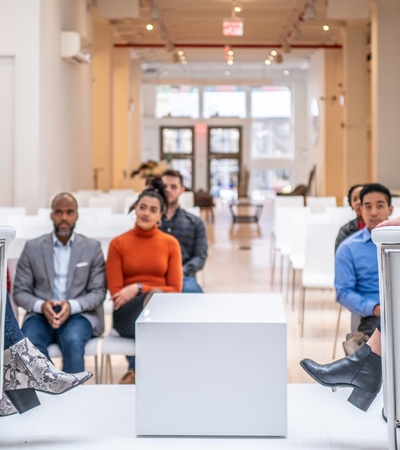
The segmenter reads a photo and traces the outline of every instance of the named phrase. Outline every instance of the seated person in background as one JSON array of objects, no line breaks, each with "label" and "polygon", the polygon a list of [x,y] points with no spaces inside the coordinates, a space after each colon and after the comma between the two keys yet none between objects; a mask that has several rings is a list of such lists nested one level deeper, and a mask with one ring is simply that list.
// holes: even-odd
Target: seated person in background
[{"label": "seated person in background", "polygon": [[27,242],[17,264],[13,295],[15,303],[27,311],[22,328],[22,331],[43,354],[49,358],[47,347],[52,343],[58,343],[63,357],[63,370],[69,374],[84,371],[84,347],[91,337],[100,335],[104,329],[103,302],[106,294],[105,273],[105,263],[100,243],[79,234],[73,232],[78,216],[76,199],[70,193],[61,193],[54,198],[51,205],[51,216],[54,226],[54,232]]},{"label": "seated person in background", "polygon": [[346,239],[339,245],[335,257],[335,284],[337,301],[352,312],[361,316],[361,322],[357,330],[370,337],[379,323],[380,313],[379,284],[378,273],[378,263],[376,246],[371,239],[371,230],[390,216],[393,209],[391,205],[391,193],[385,186],[375,183],[364,185],[360,194],[362,215],[366,224],[365,228],[355,233]]},{"label": "seated person in background", "polygon": [[339,245],[345,238],[362,229],[365,227],[365,223],[361,213],[361,208],[360,193],[364,185],[358,184],[351,187],[348,193],[348,202],[351,207],[356,213],[356,218],[350,221],[341,227],[335,242],[335,253]]},{"label": "seated person in background", "polygon": [[[338,387],[348,387],[353,389],[348,401],[363,411],[367,411],[381,388],[382,382],[381,341],[381,337],[380,320],[375,330],[368,341],[360,346],[352,355],[346,357],[328,364],[319,364],[308,358],[301,361],[300,363],[304,370],[316,381],[324,386],[331,387],[333,391]],[[398,218],[384,221],[376,225],[376,228],[388,226],[400,226],[400,217]],[[383,411],[381,411],[385,420],[387,420]]]},{"label": "seated person in background", "polygon": [[179,206],[179,196],[184,192],[183,177],[179,171],[169,169],[163,173],[162,178],[168,203],[167,209],[162,218],[160,230],[172,235],[179,241],[182,254],[183,270],[183,285],[182,292],[191,293],[203,293],[202,289],[196,279],[196,273],[203,268],[207,257],[208,246],[205,225],[201,218],[195,216],[186,211]]},{"label": "seated person in background", "polygon": [[[114,327],[121,336],[135,339],[135,322],[149,298],[149,293],[154,290],[159,290],[163,292],[182,292],[182,264],[181,253],[178,241],[173,237],[160,231],[156,226],[160,221],[166,205],[166,199],[164,189],[160,179],[155,178],[148,187],[139,196],[134,206],[136,214],[136,223],[133,229],[113,239],[110,243],[106,265],[106,273],[108,288],[111,294],[114,305],[113,321]],[[127,356],[129,364],[128,371],[121,380],[120,384],[135,384],[135,356]]]}]

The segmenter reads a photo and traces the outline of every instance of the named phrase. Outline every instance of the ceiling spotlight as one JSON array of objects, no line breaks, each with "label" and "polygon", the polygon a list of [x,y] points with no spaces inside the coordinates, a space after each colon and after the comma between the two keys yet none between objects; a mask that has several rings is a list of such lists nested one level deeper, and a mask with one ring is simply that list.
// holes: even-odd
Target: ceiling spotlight
[{"label": "ceiling spotlight", "polygon": [[266,59],[265,62],[266,65],[271,65],[272,62],[270,61],[272,60]]},{"label": "ceiling spotlight", "polygon": [[237,1],[233,1],[232,6],[232,10],[233,8],[234,13],[239,13],[243,11],[243,8],[241,3]]},{"label": "ceiling spotlight", "polygon": [[276,56],[277,55],[277,51],[276,50],[272,50],[271,53],[272,56]]},{"label": "ceiling spotlight", "polygon": [[303,16],[304,18],[304,20],[315,20],[316,18],[316,11],[314,5],[310,3],[308,3],[305,7]]},{"label": "ceiling spotlight", "polygon": [[270,55],[269,57],[268,55],[268,60],[273,61],[273,59],[274,59],[272,55]]},{"label": "ceiling spotlight", "polygon": [[290,72],[289,73],[289,69],[288,71],[287,69],[283,71],[283,74],[286,76],[288,76]]},{"label": "ceiling spotlight", "polygon": [[225,70],[224,73],[225,76],[229,76],[230,75],[230,71],[229,70]]},{"label": "ceiling spotlight", "polygon": [[150,10],[150,16],[151,20],[158,20],[160,19],[160,15],[159,10],[157,4],[153,3]]},{"label": "ceiling spotlight", "polygon": [[234,55],[234,51],[232,50],[230,50],[226,53],[230,56],[233,56]]},{"label": "ceiling spotlight", "polygon": [[299,26],[298,25],[294,25],[292,35],[292,37],[296,39],[301,37],[301,31]]},{"label": "ceiling spotlight", "polygon": [[146,28],[149,32],[150,31],[154,29],[154,26],[150,23],[149,22],[146,26]]},{"label": "ceiling spotlight", "polygon": [[187,60],[185,59],[180,62],[184,65],[186,65],[187,64]]},{"label": "ceiling spotlight", "polygon": [[328,31],[330,29],[329,25],[323,25],[323,29],[324,31]]},{"label": "ceiling spotlight", "polygon": [[181,50],[180,49],[177,53],[179,57],[180,56],[184,55],[184,52]]},{"label": "ceiling spotlight", "polygon": [[233,60],[231,59],[230,58],[227,62],[228,65],[233,65]]}]

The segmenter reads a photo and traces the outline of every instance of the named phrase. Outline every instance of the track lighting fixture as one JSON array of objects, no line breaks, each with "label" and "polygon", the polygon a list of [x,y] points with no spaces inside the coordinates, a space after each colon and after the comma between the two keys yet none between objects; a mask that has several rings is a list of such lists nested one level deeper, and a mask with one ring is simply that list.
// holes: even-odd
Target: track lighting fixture
[{"label": "track lighting fixture", "polygon": [[305,7],[303,16],[304,18],[304,20],[315,20],[316,18],[316,12],[315,7],[312,3],[308,3]]}]

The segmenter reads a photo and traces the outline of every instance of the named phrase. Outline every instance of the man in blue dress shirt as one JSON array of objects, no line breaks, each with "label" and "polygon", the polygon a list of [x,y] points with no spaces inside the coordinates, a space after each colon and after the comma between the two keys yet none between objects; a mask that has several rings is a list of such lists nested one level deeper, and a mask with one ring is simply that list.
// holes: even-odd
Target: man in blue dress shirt
[{"label": "man in blue dress shirt", "polygon": [[390,216],[393,210],[391,203],[391,192],[384,186],[378,183],[366,184],[360,194],[362,209],[362,215],[366,224],[365,228],[346,238],[339,246],[335,258],[335,285],[338,302],[347,308],[352,312],[361,316],[361,322],[357,330],[371,337],[380,320],[379,285],[377,251],[375,244],[371,241],[371,230]]}]

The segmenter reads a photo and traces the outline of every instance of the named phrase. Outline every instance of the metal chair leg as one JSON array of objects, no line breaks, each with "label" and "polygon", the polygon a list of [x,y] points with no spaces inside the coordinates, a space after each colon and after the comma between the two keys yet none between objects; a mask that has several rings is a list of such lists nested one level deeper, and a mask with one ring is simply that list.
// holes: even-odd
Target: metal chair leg
[{"label": "metal chair leg", "polygon": [[294,311],[295,296],[296,280],[296,269],[293,268],[293,265],[292,267],[292,311]]},{"label": "metal chair leg", "polygon": [[336,353],[337,342],[339,331],[340,322],[342,309],[342,305],[339,306],[338,317],[336,327],[334,343],[332,359],[335,359]]},{"label": "metal chair leg", "polygon": [[305,336],[304,335],[304,320],[305,302],[305,292],[306,288],[304,287],[303,286],[302,295],[302,300],[301,317],[301,337]]},{"label": "metal chair leg", "polygon": [[95,383],[98,384],[99,384],[99,380],[98,365],[98,356],[96,355],[94,356],[95,362]]}]

